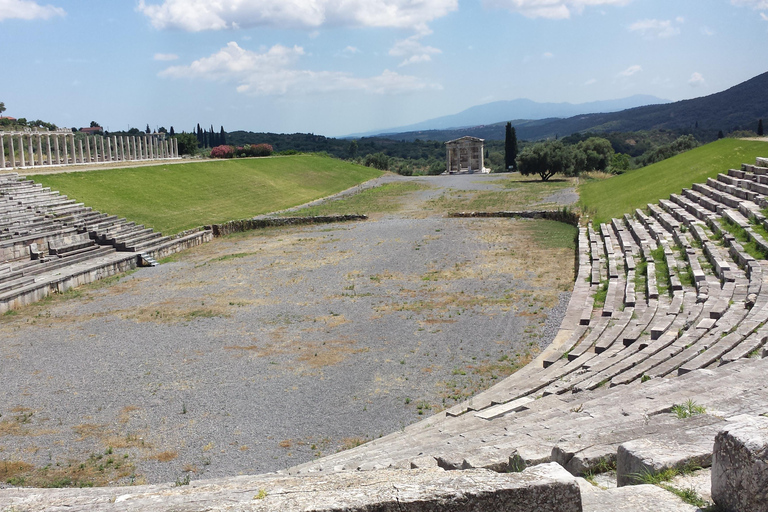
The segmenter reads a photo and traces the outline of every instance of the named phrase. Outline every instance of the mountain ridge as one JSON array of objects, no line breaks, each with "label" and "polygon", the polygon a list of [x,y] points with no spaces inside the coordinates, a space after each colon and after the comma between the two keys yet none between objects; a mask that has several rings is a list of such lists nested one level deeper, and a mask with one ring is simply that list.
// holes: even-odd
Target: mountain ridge
[{"label": "mountain ridge", "polygon": [[640,94],[622,98],[574,104],[566,102],[538,102],[525,98],[497,101],[474,106],[457,113],[439,117],[400,127],[351,134],[340,138],[354,138],[380,136],[391,134],[415,131],[464,128],[473,126],[494,124],[512,119],[537,120],[551,118],[565,118],[583,114],[615,112],[646,105],[670,103],[669,101],[653,96]]},{"label": "mountain ridge", "polygon": [[[768,71],[722,91],[701,97],[664,104],[642,106],[611,113],[596,113],[582,114],[563,119],[558,118],[533,120],[519,119],[510,119],[520,139],[535,140],[569,135],[578,132],[629,132],[645,130],[676,130],[696,134],[703,140],[714,140],[720,130],[726,132],[736,129],[756,129],[758,119],[768,119]],[[503,140],[505,122],[456,129],[438,130],[428,130],[383,134],[379,137],[408,141],[413,139],[444,141],[464,135],[469,135],[491,140]]]}]

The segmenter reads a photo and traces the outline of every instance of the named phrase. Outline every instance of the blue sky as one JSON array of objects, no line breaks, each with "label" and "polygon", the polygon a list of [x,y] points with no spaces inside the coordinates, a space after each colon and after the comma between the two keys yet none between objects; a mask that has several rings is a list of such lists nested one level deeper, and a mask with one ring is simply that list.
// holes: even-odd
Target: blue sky
[{"label": "blue sky", "polygon": [[112,130],[161,126],[190,131],[196,124],[254,131],[309,132],[332,136],[399,126],[458,112],[476,104],[521,98],[545,102],[583,102],[648,94],[673,101],[716,93],[768,70],[768,0],[143,0],[0,0],[0,100],[7,105],[6,115],[51,121],[61,126],[86,126],[93,119]]}]

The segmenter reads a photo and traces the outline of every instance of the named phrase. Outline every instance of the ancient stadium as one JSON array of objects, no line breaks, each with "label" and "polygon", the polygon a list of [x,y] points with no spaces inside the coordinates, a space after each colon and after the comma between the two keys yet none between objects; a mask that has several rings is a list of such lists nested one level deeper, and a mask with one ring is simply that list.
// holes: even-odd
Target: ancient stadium
[{"label": "ancient stadium", "polygon": [[[347,510],[351,511],[502,510],[517,511],[698,510],[713,501],[724,510],[746,510],[765,501],[765,459],[768,401],[765,379],[768,308],[766,213],[768,205],[768,159],[759,158],[602,223],[577,214],[576,178],[545,183],[510,174],[404,177],[388,174],[362,182],[310,207],[164,234],[41,185],[45,178],[8,172],[0,175],[0,318],[2,375],[0,421],[0,510]],[[176,158],[168,148],[159,158]]]}]

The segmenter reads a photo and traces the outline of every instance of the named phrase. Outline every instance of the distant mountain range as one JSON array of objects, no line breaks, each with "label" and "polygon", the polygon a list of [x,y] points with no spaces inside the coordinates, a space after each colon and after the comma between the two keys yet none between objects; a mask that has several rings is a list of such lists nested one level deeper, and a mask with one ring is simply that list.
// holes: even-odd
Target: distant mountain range
[{"label": "distant mountain range", "polygon": [[[681,130],[698,134],[704,139],[714,139],[720,129],[726,132],[736,129],[756,129],[758,119],[768,120],[768,73],[764,73],[725,91],[694,99],[675,102],[641,106],[618,111],[576,114],[566,118],[532,118],[519,115],[507,115],[504,121],[455,128],[423,129],[412,129],[394,133],[379,134],[379,137],[409,141],[417,139],[425,140],[446,141],[465,135],[470,135],[490,140],[503,140],[506,121],[512,121],[519,139],[534,140],[568,135],[578,132],[634,131],[660,129]],[[497,103],[514,104],[521,100],[511,102],[498,102],[471,108],[456,116],[471,112],[479,112]],[[546,107],[538,112],[554,111],[554,107]],[[605,104],[611,102],[596,102],[588,105]],[[437,120],[449,119],[455,116],[446,116]],[[616,102],[632,100],[628,98]],[[648,99],[654,97],[639,96]],[[655,99],[657,103],[664,101]]]},{"label": "distant mountain range", "polygon": [[551,118],[565,118],[583,114],[616,112],[640,106],[669,103],[669,101],[648,95],[636,95],[625,98],[576,104],[568,103],[541,103],[526,99],[520,99],[505,101],[498,101],[472,107],[456,114],[439,117],[414,124],[390,129],[353,134],[344,138],[354,138],[376,136],[415,131],[454,129],[505,122],[513,119],[536,120]]}]

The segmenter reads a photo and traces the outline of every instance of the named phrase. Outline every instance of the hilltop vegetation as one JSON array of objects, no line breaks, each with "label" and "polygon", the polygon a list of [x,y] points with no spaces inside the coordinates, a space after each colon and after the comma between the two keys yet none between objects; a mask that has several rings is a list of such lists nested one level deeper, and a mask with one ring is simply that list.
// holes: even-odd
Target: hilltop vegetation
[{"label": "hilltop vegetation", "polygon": [[607,179],[583,181],[579,187],[580,207],[595,223],[608,222],[612,218],[631,212],[636,208],[644,208],[647,204],[663,198],[668,198],[670,193],[680,193],[683,188],[690,188],[694,182],[705,182],[708,177],[714,177],[719,173],[725,173],[730,168],[740,168],[742,163],[754,163],[756,157],[768,155],[768,143],[764,142],[732,139],[723,139],[689,151],[650,166]]},{"label": "hilltop vegetation", "polygon": [[[522,120],[512,120],[519,138],[529,140],[561,137],[580,132],[634,132],[652,130],[670,130],[678,135],[693,134],[699,141],[708,142],[715,140],[721,130],[726,134],[742,130],[756,131],[759,119],[768,119],[768,71],[725,91],[703,97],[666,104],[644,106],[612,113],[580,115],[564,119]],[[459,129],[432,130],[390,134],[386,136],[396,140],[428,139],[433,140],[449,140],[462,135],[469,135],[486,139],[503,139],[505,122]]]},{"label": "hilltop vegetation", "polygon": [[98,210],[121,216],[168,234],[203,225],[245,218],[294,206],[336,193],[381,175],[380,171],[334,159],[310,155],[258,159],[244,159],[104,170],[35,176],[36,181]]}]

